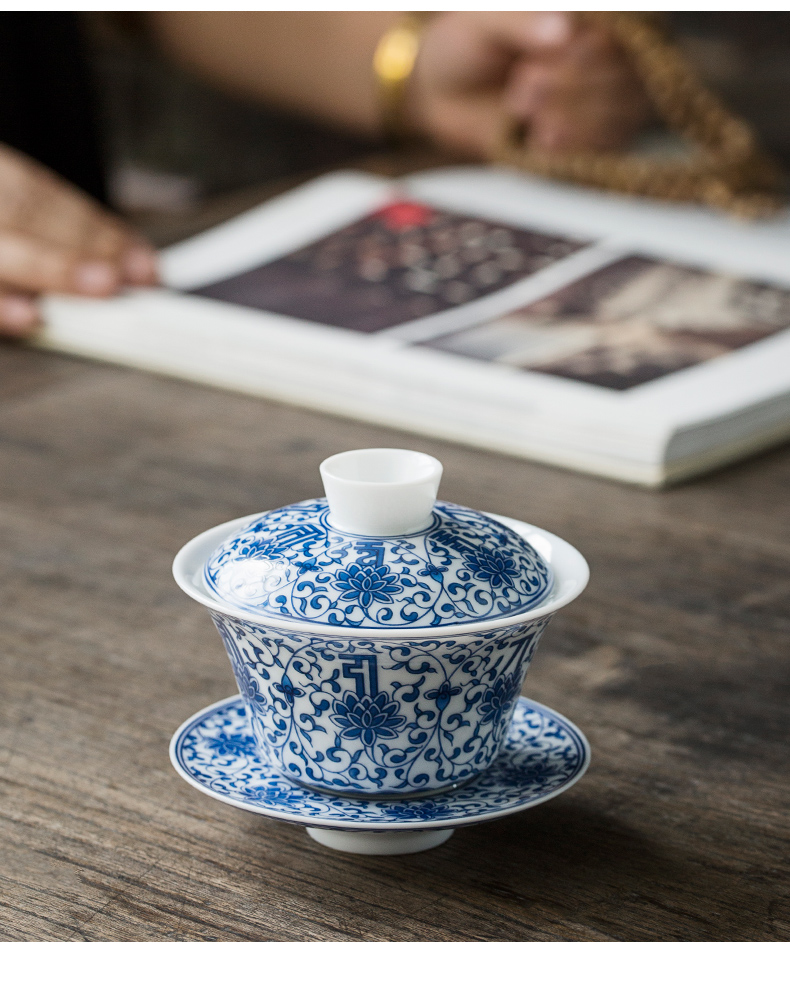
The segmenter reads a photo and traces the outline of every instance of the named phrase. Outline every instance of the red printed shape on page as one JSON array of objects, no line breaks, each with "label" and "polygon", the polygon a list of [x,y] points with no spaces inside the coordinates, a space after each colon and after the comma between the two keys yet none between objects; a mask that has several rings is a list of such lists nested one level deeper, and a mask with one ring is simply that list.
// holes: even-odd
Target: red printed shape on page
[{"label": "red printed shape on page", "polygon": [[374,213],[375,217],[380,219],[391,231],[402,231],[410,228],[427,226],[433,220],[435,213],[431,208],[415,202],[405,201],[396,201]]}]

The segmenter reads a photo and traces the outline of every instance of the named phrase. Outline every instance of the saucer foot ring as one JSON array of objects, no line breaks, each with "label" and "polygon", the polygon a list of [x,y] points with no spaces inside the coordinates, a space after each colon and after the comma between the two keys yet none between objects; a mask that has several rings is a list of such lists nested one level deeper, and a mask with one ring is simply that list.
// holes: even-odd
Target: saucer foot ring
[{"label": "saucer foot ring", "polygon": [[439,846],[447,841],[453,833],[453,829],[422,830],[395,832],[355,832],[313,827],[307,827],[307,831],[311,838],[323,846],[343,852],[370,855],[392,855],[418,853]]}]

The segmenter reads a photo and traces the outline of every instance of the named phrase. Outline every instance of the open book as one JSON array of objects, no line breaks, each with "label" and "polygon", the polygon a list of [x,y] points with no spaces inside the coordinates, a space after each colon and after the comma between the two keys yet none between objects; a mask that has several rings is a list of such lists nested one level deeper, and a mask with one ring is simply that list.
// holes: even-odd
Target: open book
[{"label": "open book", "polygon": [[161,253],[165,289],[137,291],[106,301],[49,297],[42,344],[52,348],[152,370],[654,487],[690,476],[790,437],[790,217],[746,225],[696,206],[670,205],[571,187],[496,169],[456,168],[426,172],[395,183],[358,172],[335,172]]}]

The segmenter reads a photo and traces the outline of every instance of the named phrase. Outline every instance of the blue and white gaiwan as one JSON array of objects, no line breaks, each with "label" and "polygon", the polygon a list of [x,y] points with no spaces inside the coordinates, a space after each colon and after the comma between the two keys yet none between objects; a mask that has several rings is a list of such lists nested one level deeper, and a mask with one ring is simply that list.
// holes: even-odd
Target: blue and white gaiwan
[{"label": "blue and white gaiwan", "polygon": [[563,540],[526,523],[435,500],[443,467],[429,455],[397,449],[366,449],[335,455],[320,465],[326,496],[229,522],[192,539],[175,557],[174,576],[184,591],[209,609],[227,650],[261,756],[286,778],[313,789],[377,799],[431,794],[456,787],[486,770],[503,746],[528,666],[550,617],[584,590],[589,572],[582,555]]}]

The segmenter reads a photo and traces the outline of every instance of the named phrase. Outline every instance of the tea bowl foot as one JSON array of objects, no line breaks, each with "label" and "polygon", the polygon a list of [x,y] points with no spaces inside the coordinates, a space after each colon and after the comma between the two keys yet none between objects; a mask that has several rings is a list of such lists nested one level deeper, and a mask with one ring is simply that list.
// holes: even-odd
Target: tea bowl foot
[{"label": "tea bowl foot", "polygon": [[307,832],[311,838],[323,846],[343,852],[370,855],[392,855],[416,853],[428,850],[445,843],[453,833],[453,829],[423,830],[390,832],[348,831],[311,827],[307,827]]}]

